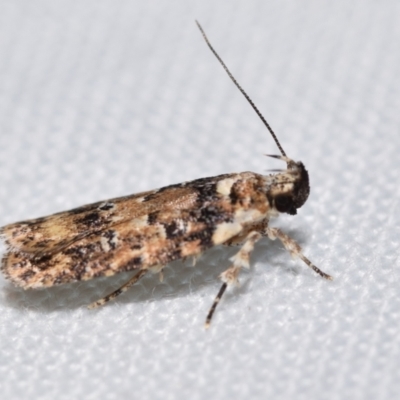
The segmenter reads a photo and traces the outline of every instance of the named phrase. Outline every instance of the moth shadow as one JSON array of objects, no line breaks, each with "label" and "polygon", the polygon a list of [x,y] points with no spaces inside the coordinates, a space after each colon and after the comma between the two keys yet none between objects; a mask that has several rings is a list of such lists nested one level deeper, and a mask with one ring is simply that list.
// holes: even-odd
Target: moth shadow
[{"label": "moth shadow", "polygon": [[[120,305],[132,303],[138,303],[183,297],[202,290],[210,286],[215,286],[215,295],[219,289],[220,285],[219,275],[232,263],[228,260],[239,250],[239,246],[219,246],[205,252],[195,266],[192,266],[190,260],[183,261],[179,260],[169,264],[164,269],[164,280],[160,282],[159,275],[148,273],[125,293],[103,307],[111,306],[116,303]],[[84,307],[116,290],[131,278],[135,272],[124,273],[106,278],[99,278],[84,282],[73,283],[44,289],[24,290],[8,283],[2,288],[6,305],[17,310],[26,309],[49,313],[64,310],[74,310]],[[288,267],[290,263],[290,256],[287,263],[281,261],[281,257],[286,251],[281,243],[277,240],[262,239],[256,246],[251,256],[251,264],[261,263],[267,267]],[[244,270],[240,278],[241,286],[233,290],[231,294],[246,292],[255,270],[251,268],[250,272]],[[301,245],[307,240],[305,234],[299,230],[287,230],[288,234]],[[232,295],[227,294],[227,300]]]}]

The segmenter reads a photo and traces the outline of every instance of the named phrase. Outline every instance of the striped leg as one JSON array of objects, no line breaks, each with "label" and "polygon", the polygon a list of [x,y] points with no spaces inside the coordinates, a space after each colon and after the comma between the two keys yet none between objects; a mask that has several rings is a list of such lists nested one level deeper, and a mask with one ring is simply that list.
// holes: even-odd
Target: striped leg
[{"label": "striped leg", "polygon": [[139,272],[135,275],[127,282],[122,286],[110,294],[101,299],[98,300],[94,302],[88,306],[89,309],[93,309],[101,306],[105,304],[119,296],[121,294],[125,292],[132,286],[143,276],[146,274],[147,270],[139,270]]},{"label": "striped leg", "polygon": [[264,232],[271,240],[275,240],[277,238],[280,240],[286,249],[294,258],[298,257],[309,267],[322,277],[329,280],[334,279],[332,277],[321,270],[316,266],[307,258],[303,255],[301,247],[292,239],[278,228],[274,228],[266,227]]},{"label": "striped leg", "polygon": [[238,275],[242,267],[249,268],[250,264],[249,263],[250,254],[253,249],[255,244],[262,236],[259,232],[255,231],[251,231],[247,236],[243,245],[237,254],[230,259],[233,263],[231,267],[230,267],[221,274],[220,277],[223,283],[211,307],[207,316],[205,324],[205,328],[209,328],[213,315],[224,293],[228,286],[234,285],[238,285]]}]

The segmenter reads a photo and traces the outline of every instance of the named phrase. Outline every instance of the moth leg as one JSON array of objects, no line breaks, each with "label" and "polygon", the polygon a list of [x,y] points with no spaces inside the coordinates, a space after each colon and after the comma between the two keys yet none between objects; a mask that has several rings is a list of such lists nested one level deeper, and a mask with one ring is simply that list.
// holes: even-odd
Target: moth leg
[{"label": "moth leg", "polygon": [[256,224],[249,227],[243,232],[235,236],[223,243],[223,245],[232,246],[237,245],[241,245],[246,240],[249,233],[255,231],[264,232],[265,228],[267,224],[266,222],[261,222],[263,223]]},{"label": "moth leg", "polygon": [[163,272],[163,268],[164,270],[165,265],[156,265],[149,268],[148,267],[148,271],[149,271],[154,274],[158,273],[159,275],[159,281],[162,282],[163,282],[164,277]]},{"label": "moth leg", "polygon": [[88,306],[89,309],[93,309],[101,306],[105,304],[119,296],[121,294],[125,292],[132,286],[143,276],[146,274],[147,270],[139,270],[139,272],[135,275],[127,282],[122,286],[113,292],[103,298],[96,301],[92,303]]},{"label": "moth leg", "polygon": [[307,258],[303,254],[300,245],[287,235],[280,230],[281,229],[275,228],[265,227],[264,233],[272,240],[275,240],[277,237],[282,243],[288,252],[289,251],[293,258],[299,258],[309,267],[322,277],[329,280],[333,280],[333,277],[327,274],[321,270],[316,266]]},{"label": "moth leg", "polygon": [[200,253],[199,255],[194,255],[192,258],[192,267],[193,267],[195,266],[197,262],[200,257]]},{"label": "moth leg", "polygon": [[224,293],[228,286],[234,285],[238,286],[238,275],[242,267],[249,268],[250,264],[249,262],[250,256],[255,244],[262,236],[258,231],[251,231],[247,236],[245,242],[241,248],[231,259],[233,264],[219,276],[223,283],[210,309],[206,319],[205,326],[206,330],[210,326],[211,320],[216,309]]}]

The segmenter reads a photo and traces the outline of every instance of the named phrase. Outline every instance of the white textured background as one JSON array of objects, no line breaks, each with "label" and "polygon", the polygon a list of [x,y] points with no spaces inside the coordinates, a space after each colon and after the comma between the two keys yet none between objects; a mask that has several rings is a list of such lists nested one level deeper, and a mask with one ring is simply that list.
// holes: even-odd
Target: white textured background
[{"label": "white textured background", "polygon": [[327,1],[315,0],[251,1],[110,1],[40,0],[0,2],[0,224],[37,217],[91,202],[219,173],[247,171],[262,172],[282,165],[261,155],[278,151],[265,129],[208,50],[193,21],[199,19],[217,50],[275,129],[288,155],[305,163],[311,175],[311,197],[296,217],[285,217],[274,222],[302,244],[308,257],[336,278],[332,283],[322,280],[299,262],[292,261],[279,243],[262,241],[253,255],[253,269],[241,276],[242,287],[227,293],[208,332],[203,329],[204,318],[220,285],[217,279],[233,250],[216,249],[206,254],[195,270],[178,262],[168,267],[162,285],[156,276],[149,277],[112,304],[97,311],[88,311],[84,306],[112,290],[128,278],[124,276],[27,293],[0,279],[0,397],[6,399],[253,399],[393,399],[400,393],[400,204],[399,199],[400,143],[400,5],[398,1]]}]

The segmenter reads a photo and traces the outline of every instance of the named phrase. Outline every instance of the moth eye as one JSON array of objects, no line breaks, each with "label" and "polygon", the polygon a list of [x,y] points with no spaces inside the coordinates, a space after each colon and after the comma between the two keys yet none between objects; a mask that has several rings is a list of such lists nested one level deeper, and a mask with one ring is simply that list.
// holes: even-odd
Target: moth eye
[{"label": "moth eye", "polygon": [[296,207],[294,206],[292,197],[287,195],[280,195],[282,196],[277,196],[275,199],[275,205],[276,209],[280,212],[289,213],[287,214],[295,215],[297,212]]}]

